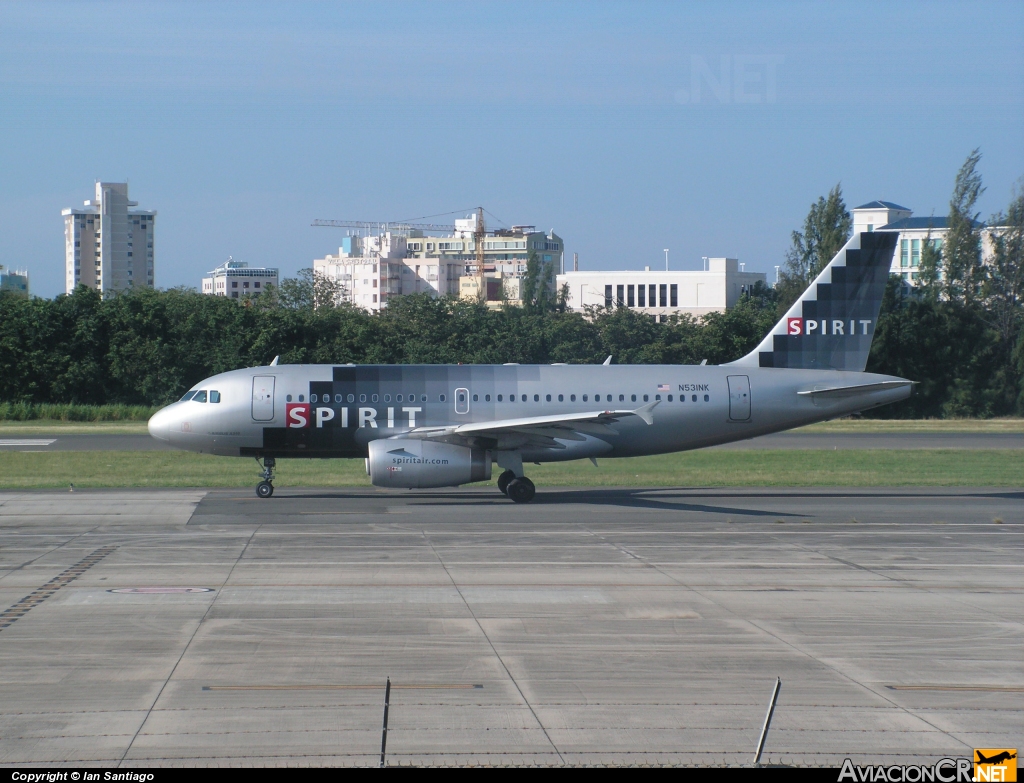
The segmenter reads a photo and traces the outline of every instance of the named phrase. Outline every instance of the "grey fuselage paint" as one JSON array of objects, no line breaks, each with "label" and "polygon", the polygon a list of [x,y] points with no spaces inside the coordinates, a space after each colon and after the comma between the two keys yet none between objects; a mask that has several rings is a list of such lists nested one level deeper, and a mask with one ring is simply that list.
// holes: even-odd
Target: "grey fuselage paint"
[{"label": "grey fuselage paint", "polygon": [[[152,435],[182,449],[225,456],[336,458],[366,457],[369,440],[401,436],[413,429],[593,411],[632,410],[661,398],[652,412],[653,426],[634,415],[606,424],[581,427],[577,439],[558,440],[559,448],[523,447],[529,439],[513,432],[476,436],[473,445],[492,450],[518,450],[526,462],[551,462],[593,457],[623,457],[677,452],[747,439],[896,402],[910,396],[912,386],[904,379],[861,372],[741,366],[736,364],[717,366],[681,365],[280,365],[237,370],[210,377],[192,388],[220,392],[220,403],[183,401],[165,407],[149,421]],[[872,389],[836,397],[808,395],[809,390],[902,381],[900,388]],[[254,420],[253,379],[273,378],[273,398],[259,413],[266,421]],[[749,400],[730,409],[730,375],[749,379]],[[461,405],[455,397],[461,388],[467,396]],[[734,390],[746,385],[733,381]]]}]

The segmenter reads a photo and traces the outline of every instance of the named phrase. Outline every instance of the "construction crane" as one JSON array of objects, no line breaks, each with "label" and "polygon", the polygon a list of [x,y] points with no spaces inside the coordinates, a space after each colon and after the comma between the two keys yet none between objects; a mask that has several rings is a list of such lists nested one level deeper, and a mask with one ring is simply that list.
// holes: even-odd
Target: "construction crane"
[{"label": "construction crane", "polygon": [[446,232],[451,232],[455,230],[454,225],[445,224],[399,222],[361,221],[329,220],[317,219],[312,222],[312,227],[328,227],[357,229],[365,231],[392,231],[401,232],[413,230],[435,232],[441,231]]},{"label": "construction crane", "polygon": [[[421,231],[426,232],[455,232],[455,226],[451,224],[443,224],[407,222],[358,221],[315,219],[310,226],[355,229],[368,234],[375,231],[382,232],[392,231],[399,232]],[[476,223],[473,235],[475,247],[477,285],[479,298],[485,302],[487,294],[485,285],[484,268],[485,262],[484,243],[486,232],[483,206],[476,209]]]},{"label": "construction crane", "polygon": [[484,275],[484,263],[485,259],[484,248],[484,240],[486,236],[486,232],[482,207],[477,207],[477,219],[474,236],[477,272],[478,297],[481,302],[485,302],[487,298]]}]

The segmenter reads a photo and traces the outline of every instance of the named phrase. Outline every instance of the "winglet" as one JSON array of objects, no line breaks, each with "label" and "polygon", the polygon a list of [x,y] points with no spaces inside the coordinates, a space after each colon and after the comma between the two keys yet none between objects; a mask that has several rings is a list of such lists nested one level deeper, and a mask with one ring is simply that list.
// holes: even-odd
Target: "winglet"
[{"label": "winglet", "polygon": [[652,414],[653,409],[661,402],[656,400],[631,412],[645,421],[648,425],[652,425],[654,422]]},{"label": "winglet", "polygon": [[269,366],[278,366],[279,359],[279,355],[274,357],[274,359],[270,362]]},{"label": "winglet", "polygon": [[612,355],[608,355],[608,356],[604,361],[602,366],[609,366],[611,363],[612,359]]}]

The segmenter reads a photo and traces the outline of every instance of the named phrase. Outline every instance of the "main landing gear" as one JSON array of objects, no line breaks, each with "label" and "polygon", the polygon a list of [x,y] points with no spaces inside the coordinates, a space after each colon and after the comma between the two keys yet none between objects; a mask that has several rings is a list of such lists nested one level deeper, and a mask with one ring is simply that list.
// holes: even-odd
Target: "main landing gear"
[{"label": "main landing gear", "polygon": [[532,481],[526,477],[516,477],[515,473],[510,470],[506,470],[499,476],[497,483],[499,490],[516,503],[526,503],[531,501],[534,497],[536,493],[536,488]]},{"label": "main landing gear", "polygon": [[[273,483],[274,477],[274,468],[276,465],[276,460],[272,457],[265,457],[262,465],[263,469],[261,473],[262,481],[256,487],[256,492],[257,496],[264,499],[272,496],[274,491]],[[257,457],[257,462],[259,465],[259,460]]]}]

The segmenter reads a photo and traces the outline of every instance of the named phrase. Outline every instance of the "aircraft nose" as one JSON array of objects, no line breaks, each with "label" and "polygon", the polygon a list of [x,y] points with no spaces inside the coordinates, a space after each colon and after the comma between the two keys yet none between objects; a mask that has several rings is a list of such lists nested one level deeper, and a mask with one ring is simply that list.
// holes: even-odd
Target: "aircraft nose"
[{"label": "aircraft nose", "polygon": [[173,415],[167,406],[154,414],[148,421],[148,430],[151,436],[162,441],[170,441],[170,426],[172,422]]}]

